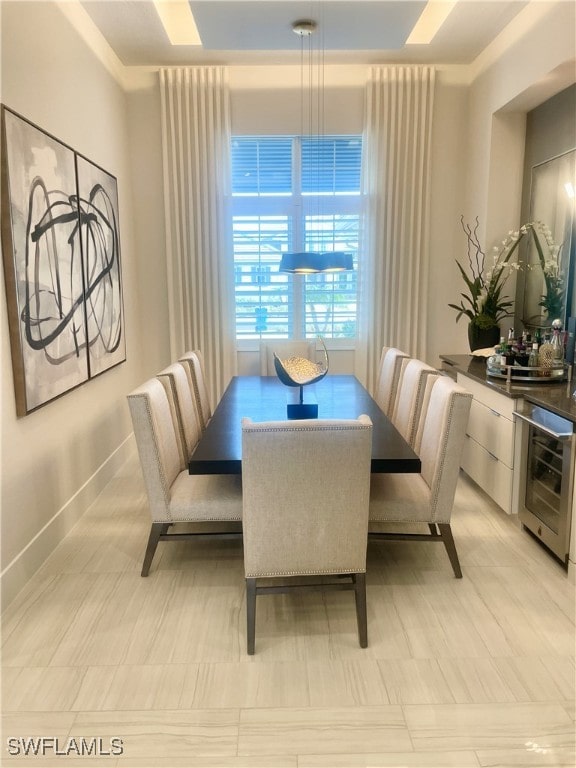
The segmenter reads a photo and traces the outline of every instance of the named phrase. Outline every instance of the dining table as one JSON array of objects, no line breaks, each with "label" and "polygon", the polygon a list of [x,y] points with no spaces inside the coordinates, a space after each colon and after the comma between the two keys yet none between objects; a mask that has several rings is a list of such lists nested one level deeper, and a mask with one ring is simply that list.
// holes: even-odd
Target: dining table
[{"label": "dining table", "polygon": [[[287,405],[293,403],[299,389],[285,386],[276,376],[235,376],[231,380],[204,431],[189,461],[189,473],[194,475],[221,474],[241,474],[242,462],[242,420],[245,416],[256,422],[287,420]],[[321,380],[304,388],[304,400],[318,403],[318,419],[355,419],[364,413],[372,420],[372,448],[371,471],[375,473],[419,473],[421,469],[421,460],[362,384],[352,375],[328,374]]]}]

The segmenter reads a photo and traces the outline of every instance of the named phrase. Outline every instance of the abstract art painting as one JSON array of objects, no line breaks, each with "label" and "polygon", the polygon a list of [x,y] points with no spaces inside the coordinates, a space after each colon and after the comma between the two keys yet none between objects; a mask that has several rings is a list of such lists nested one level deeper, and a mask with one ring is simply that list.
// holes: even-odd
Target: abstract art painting
[{"label": "abstract art painting", "polygon": [[25,415],[125,359],[116,179],[77,154],[72,149],[7,108],[2,107],[2,243],[17,415]]},{"label": "abstract art painting", "polygon": [[86,333],[88,341],[88,362],[90,378],[125,360],[125,347],[123,330],[121,274],[120,269],[120,250],[118,220],[118,200],[116,178],[78,154],[77,159],[78,199],[85,292]]}]

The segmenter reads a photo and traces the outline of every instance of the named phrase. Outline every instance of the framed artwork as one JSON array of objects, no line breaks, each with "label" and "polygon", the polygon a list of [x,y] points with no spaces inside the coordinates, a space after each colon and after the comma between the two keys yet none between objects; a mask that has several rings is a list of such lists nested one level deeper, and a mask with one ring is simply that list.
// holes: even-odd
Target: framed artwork
[{"label": "framed artwork", "polygon": [[4,106],[2,110],[2,187],[1,228],[7,303],[17,414],[22,417],[125,359],[116,180],[69,147]]},{"label": "framed artwork", "polygon": [[76,160],[78,184],[78,211],[80,219],[81,242],[85,292],[86,332],[88,343],[88,370],[91,378],[125,360],[125,343],[123,331],[123,314],[118,217],[118,199],[116,178],[78,154]]}]

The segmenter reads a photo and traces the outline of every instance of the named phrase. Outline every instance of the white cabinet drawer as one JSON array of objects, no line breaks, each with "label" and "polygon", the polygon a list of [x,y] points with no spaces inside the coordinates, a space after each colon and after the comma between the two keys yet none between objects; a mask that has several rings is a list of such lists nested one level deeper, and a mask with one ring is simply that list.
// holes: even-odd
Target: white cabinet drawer
[{"label": "white cabinet drawer", "polygon": [[511,420],[515,409],[515,400],[493,389],[488,385],[482,384],[458,373],[457,378],[457,382],[469,391],[478,402],[506,417]]},{"label": "white cabinet drawer", "polygon": [[514,444],[514,434],[515,426],[513,421],[474,399],[472,402],[467,430],[468,435],[473,438],[490,453],[494,455],[509,467],[513,468]]},{"label": "white cabinet drawer", "polygon": [[463,470],[507,513],[511,513],[513,477],[513,471],[507,466],[489,453],[471,437],[467,436],[465,441],[461,464]]}]

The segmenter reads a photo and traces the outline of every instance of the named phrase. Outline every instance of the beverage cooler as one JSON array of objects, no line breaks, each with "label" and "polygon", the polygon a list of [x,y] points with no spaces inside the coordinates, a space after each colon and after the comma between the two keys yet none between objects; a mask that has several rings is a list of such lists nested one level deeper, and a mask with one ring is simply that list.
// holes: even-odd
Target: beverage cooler
[{"label": "beverage cooler", "polygon": [[528,529],[567,566],[572,519],[574,425],[571,421],[541,407],[524,402],[522,411],[516,413],[517,427],[521,429],[521,453],[519,503],[519,517],[524,527]]}]

